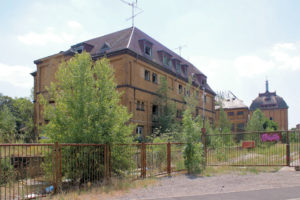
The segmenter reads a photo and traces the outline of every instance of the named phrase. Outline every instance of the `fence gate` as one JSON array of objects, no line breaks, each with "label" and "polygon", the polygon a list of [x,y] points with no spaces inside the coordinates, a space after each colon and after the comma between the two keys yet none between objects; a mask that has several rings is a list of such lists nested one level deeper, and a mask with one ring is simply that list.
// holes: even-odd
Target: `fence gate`
[{"label": "fence gate", "polygon": [[289,135],[290,154],[290,166],[295,167],[299,167],[300,165],[300,131],[296,131],[294,132],[290,132]]},{"label": "fence gate", "polygon": [[280,131],[274,132],[252,132],[220,134],[207,135],[205,140],[207,149],[206,150],[206,161],[208,166],[299,166],[300,144],[300,132],[294,132],[288,131],[284,132]]}]

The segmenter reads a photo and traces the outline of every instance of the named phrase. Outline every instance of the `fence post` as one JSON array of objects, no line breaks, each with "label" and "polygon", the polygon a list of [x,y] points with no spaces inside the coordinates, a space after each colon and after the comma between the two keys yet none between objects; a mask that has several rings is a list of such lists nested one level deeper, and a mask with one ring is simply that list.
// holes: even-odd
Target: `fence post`
[{"label": "fence post", "polygon": [[146,147],[145,143],[142,143],[141,146],[141,177],[144,178],[146,177]]},{"label": "fence post", "polygon": [[286,135],[286,166],[290,166],[290,143],[289,136],[289,132],[287,132]]},{"label": "fence post", "polygon": [[110,150],[110,146],[107,142],[107,144],[105,144],[104,151],[104,160],[105,170],[105,174],[104,174],[106,179],[109,179],[111,176],[111,170],[110,170],[111,168],[110,163],[111,165],[110,160],[111,155]]},{"label": "fence post", "polygon": [[54,192],[56,193],[60,191],[61,187],[61,177],[62,179],[61,172],[61,149],[59,144],[57,143],[59,142],[55,142],[54,146],[53,155],[53,172],[53,179],[54,185],[53,183],[54,188]]},{"label": "fence post", "polygon": [[169,141],[167,144],[167,172],[170,177],[171,174],[171,145]]},{"label": "fence post", "polygon": [[206,142],[207,144],[206,140],[207,140],[206,136],[207,138],[206,133],[206,129],[204,128],[201,129],[202,135],[202,141],[204,152],[205,166],[207,166],[207,145]]}]

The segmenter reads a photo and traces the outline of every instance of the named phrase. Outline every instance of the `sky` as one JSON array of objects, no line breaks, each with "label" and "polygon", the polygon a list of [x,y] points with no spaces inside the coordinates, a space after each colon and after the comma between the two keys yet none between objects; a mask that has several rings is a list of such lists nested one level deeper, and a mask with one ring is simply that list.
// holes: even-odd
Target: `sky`
[{"label": "sky", "polygon": [[[248,106],[261,93],[265,91],[265,82],[268,78],[270,91],[276,91],[278,95],[284,98],[289,107],[289,128],[295,127],[300,121],[299,115],[300,111],[300,13],[300,0],[188,0],[138,0],[138,7],[144,11],[135,18],[135,26],[166,46],[170,49],[178,52],[178,47],[183,46],[181,53],[183,57],[191,62],[208,77],[208,84],[216,91],[231,91]],[[131,17],[131,8],[120,0],[0,0],[0,41],[2,48],[0,52],[0,93],[14,97],[30,97],[33,84],[33,77],[29,74],[37,69],[33,61],[68,49],[71,45],[106,34],[131,27],[131,20],[125,20]]]}]

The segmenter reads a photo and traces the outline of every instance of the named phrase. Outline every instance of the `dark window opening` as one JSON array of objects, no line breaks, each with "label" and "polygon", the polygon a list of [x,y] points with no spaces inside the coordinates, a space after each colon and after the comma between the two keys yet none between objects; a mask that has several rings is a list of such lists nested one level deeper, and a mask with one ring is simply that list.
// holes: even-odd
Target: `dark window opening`
[{"label": "dark window opening", "polygon": [[176,71],[177,73],[181,73],[181,67],[179,63],[177,61],[176,64]]},{"label": "dark window opening", "polygon": [[138,137],[143,137],[143,128],[145,127],[141,126],[137,126],[136,129],[136,133]]},{"label": "dark window opening", "polygon": [[273,120],[272,116],[271,118],[270,116],[270,120]]},{"label": "dark window opening", "polygon": [[239,123],[237,126],[237,131],[239,132],[243,132],[244,130],[244,123]]},{"label": "dark window opening", "polygon": [[177,118],[182,118],[182,111],[181,110],[177,110],[176,115]]},{"label": "dark window opening", "polygon": [[243,111],[239,111],[238,110],[237,115],[243,115],[245,113]]},{"label": "dark window opening", "polygon": [[150,81],[150,71],[146,70],[145,71],[145,75],[144,73],[145,79],[145,80]]},{"label": "dark window opening", "polygon": [[152,108],[152,114],[154,115],[158,115],[158,106],[157,105],[153,105]]},{"label": "dark window opening", "polygon": [[152,55],[152,48],[151,47],[146,45],[144,51],[145,54],[151,57]]},{"label": "dark window opening", "polygon": [[180,95],[182,92],[182,85],[179,84],[178,88],[179,92]]},{"label": "dark window opening", "polygon": [[228,112],[227,115],[230,116],[234,116],[234,112]]},{"label": "dark window opening", "polygon": [[141,102],[141,111],[144,111],[144,102]]},{"label": "dark window opening", "polygon": [[137,101],[136,108],[136,110],[140,110],[140,101]]},{"label": "dark window opening", "polygon": [[234,131],[235,130],[235,126],[234,122],[231,126],[231,131]]},{"label": "dark window opening", "polygon": [[152,81],[153,83],[157,83],[158,78],[157,80],[157,74],[156,73],[152,73]]}]

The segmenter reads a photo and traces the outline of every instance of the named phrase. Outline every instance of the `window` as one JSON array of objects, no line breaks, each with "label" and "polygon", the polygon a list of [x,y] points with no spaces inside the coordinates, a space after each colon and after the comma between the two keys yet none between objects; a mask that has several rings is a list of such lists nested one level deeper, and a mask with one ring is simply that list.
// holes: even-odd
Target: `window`
[{"label": "window", "polygon": [[152,82],[157,84],[157,79],[158,81],[157,77],[157,74],[156,73],[152,73]]},{"label": "window", "polygon": [[146,45],[145,44],[144,52],[145,54],[151,57],[152,55],[152,48],[150,46]]},{"label": "window", "polygon": [[143,128],[145,127],[141,126],[137,126],[136,129],[136,135],[137,133],[138,137],[142,137],[143,135]]},{"label": "window", "polygon": [[234,112],[228,112],[227,115],[230,116],[234,116]]},{"label": "window", "polygon": [[163,56],[163,64],[168,66],[172,67],[171,59],[169,55],[168,57],[168,55],[164,53]]},{"label": "window", "polygon": [[239,132],[243,132],[244,130],[244,123],[239,123],[237,126],[237,131]]},{"label": "window", "polygon": [[145,80],[150,81],[150,71],[146,70],[145,71],[145,75],[144,73],[145,79]]},{"label": "window", "polygon": [[182,85],[179,84],[178,87],[178,91],[180,95],[182,92]]},{"label": "window", "polygon": [[179,62],[176,62],[175,67],[176,67],[176,71],[177,73],[181,73],[181,67]]},{"label": "window", "polygon": [[270,116],[270,120],[273,120],[272,116],[271,118]]},{"label": "window", "polygon": [[243,111],[239,111],[238,110],[237,115],[243,115],[245,113]]},{"label": "window", "polygon": [[232,122],[231,131],[234,131],[235,129],[235,124],[233,123]]},{"label": "window", "polygon": [[152,108],[152,114],[154,115],[158,115],[158,106],[157,105],[153,105]]},{"label": "window", "polygon": [[181,110],[177,110],[176,115],[177,118],[182,118],[182,111]]},{"label": "window", "polygon": [[136,108],[136,110],[140,110],[140,101],[137,101]]},{"label": "window", "polygon": [[141,111],[144,111],[144,102],[141,102]]}]

